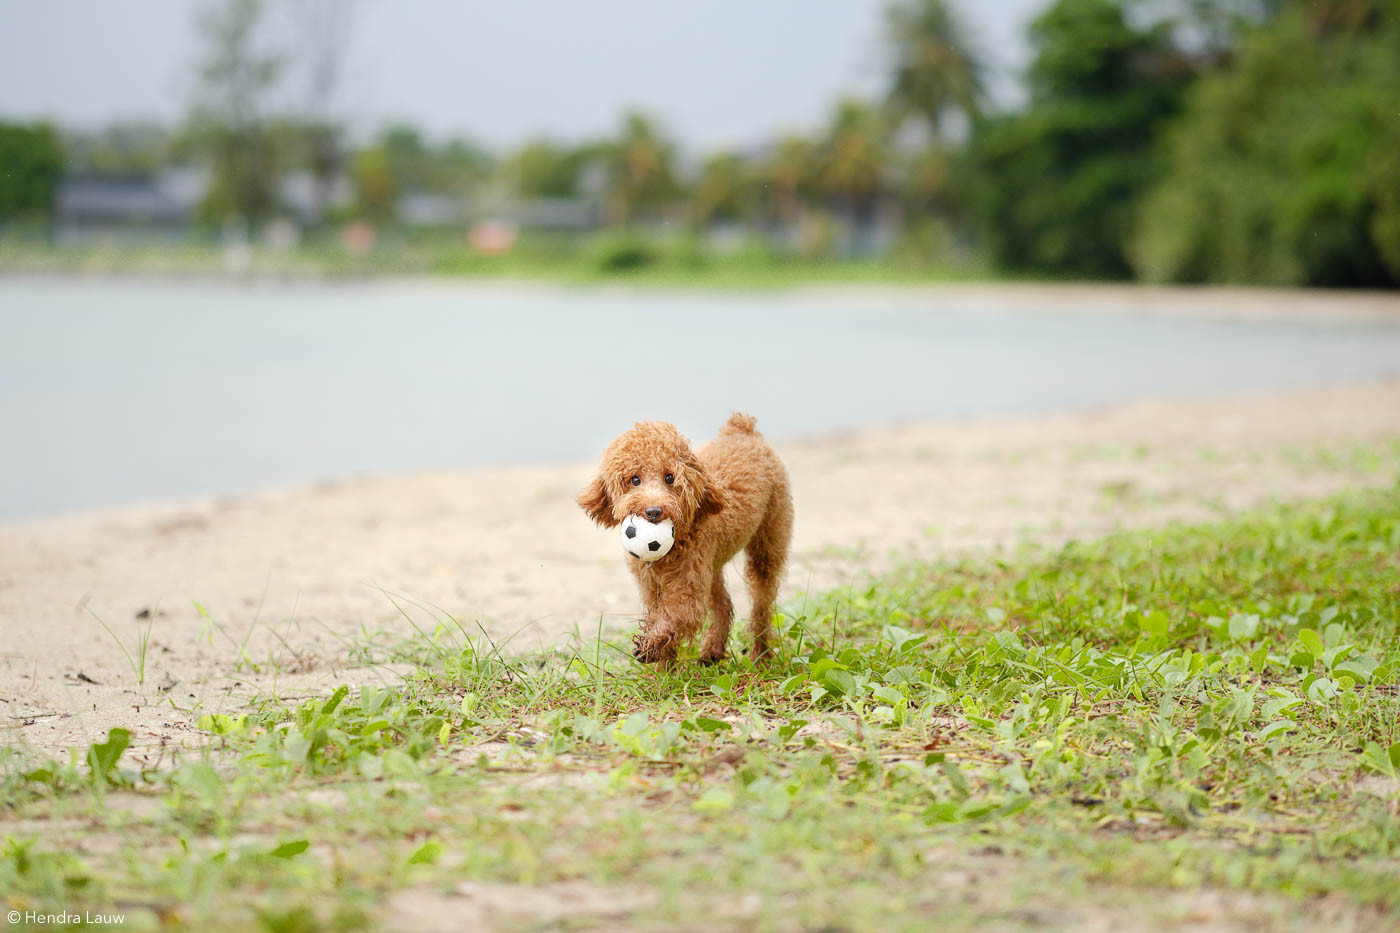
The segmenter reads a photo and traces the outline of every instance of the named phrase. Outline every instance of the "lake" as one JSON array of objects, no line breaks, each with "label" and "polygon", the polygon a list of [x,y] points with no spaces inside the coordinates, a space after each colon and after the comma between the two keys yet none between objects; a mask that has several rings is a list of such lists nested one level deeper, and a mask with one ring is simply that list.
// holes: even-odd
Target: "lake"
[{"label": "lake", "polygon": [[244,285],[192,282],[20,279],[0,279],[0,521],[139,500],[239,493],[259,487],[361,473],[596,457],[605,441],[636,419],[662,418],[703,439],[736,407],[752,412],[770,437],[795,438],[875,423],[1035,413],[1129,400],[1304,386],[1400,375],[1400,315],[1394,323],[1311,323],[1219,317],[1010,310],[929,298],[925,306],[873,296],[829,299],[795,296],[380,281]]}]

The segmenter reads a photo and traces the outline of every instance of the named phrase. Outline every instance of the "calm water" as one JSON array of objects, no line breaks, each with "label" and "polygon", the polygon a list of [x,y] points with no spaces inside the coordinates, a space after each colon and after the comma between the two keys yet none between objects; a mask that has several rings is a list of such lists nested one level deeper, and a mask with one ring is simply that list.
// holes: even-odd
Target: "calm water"
[{"label": "calm water", "polygon": [[365,472],[593,457],[611,436],[637,418],[666,418],[693,435],[707,436],[733,407],[750,410],[773,437],[795,437],[877,422],[1046,411],[1152,396],[1180,396],[1358,380],[1400,374],[1400,325],[1320,325],[1156,317],[974,311],[949,305],[917,309],[854,301],[849,307],[779,297],[473,288],[401,283],[249,286],[0,280],[0,520],[131,501],[247,491],[259,486]]}]

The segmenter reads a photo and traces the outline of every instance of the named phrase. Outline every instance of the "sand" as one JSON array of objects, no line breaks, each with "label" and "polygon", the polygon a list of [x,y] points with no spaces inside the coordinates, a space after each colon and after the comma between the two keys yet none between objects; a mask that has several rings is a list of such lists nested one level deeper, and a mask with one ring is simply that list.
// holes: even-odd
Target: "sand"
[{"label": "sand", "polygon": [[[625,631],[639,608],[614,533],[593,527],[572,502],[593,466],[591,462],[462,472],[365,477],[232,498],[135,506],[0,527],[0,719],[9,742],[54,752],[102,737],[113,724],[132,728],[135,760],[156,763],[171,749],[195,743],[198,714],[239,708],[260,691],[294,697],[375,679],[394,680],[394,668],[365,664],[359,646],[372,639],[383,645],[430,630],[449,615],[520,652],[598,630]],[[1022,540],[1056,542],[1176,519],[1203,520],[1263,502],[1325,496],[1356,485],[1394,485],[1400,456],[1400,382],[1213,400],[1143,402],[1050,417],[899,426],[810,441],[776,443],[793,476],[797,513],[795,551],[782,598],[865,579],[906,559],[1011,546]],[[140,633],[150,631],[145,664],[137,658]]]}]

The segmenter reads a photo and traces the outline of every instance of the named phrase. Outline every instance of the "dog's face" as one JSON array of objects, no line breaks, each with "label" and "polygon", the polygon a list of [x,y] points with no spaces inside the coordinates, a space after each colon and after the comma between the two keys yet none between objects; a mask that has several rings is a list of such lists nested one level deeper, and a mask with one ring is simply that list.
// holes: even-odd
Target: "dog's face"
[{"label": "dog's face", "polygon": [[629,515],[636,515],[651,521],[672,520],[678,538],[684,537],[704,515],[717,513],[723,507],[718,491],[712,487],[702,465],[692,452],[686,439],[670,424],[663,422],[640,422],[612,442],[604,453],[598,474],[578,498],[578,503],[593,520],[606,527],[615,527]]}]

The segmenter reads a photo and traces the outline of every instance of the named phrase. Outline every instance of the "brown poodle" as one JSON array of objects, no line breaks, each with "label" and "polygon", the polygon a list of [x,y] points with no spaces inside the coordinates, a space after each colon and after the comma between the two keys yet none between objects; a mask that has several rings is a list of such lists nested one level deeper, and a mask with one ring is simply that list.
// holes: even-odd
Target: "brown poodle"
[{"label": "brown poodle", "polygon": [[780,459],[755,430],[755,419],[735,412],[711,442],[693,453],[686,439],[668,422],[640,422],[608,445],[597,476],[577,499],[580,506],[601,526],[616,527],[629,515],[674,522],[675,543],[665,557],[650,563],[628,556],[629,567],[637,580],[646,615],[635,638],[635,656],[643,661],[668,664],[675,659],[678,647],[698,633],[708,614],[714,618],[701,647],[701,661],[711,663],[724,658],[734,608],[724,583],[723,568],[742,548],[746,554],[745,576],[752,599],[753,658],[760,661],[769,657],[771,613],[788,553],[794,510],[787,473]]}]

